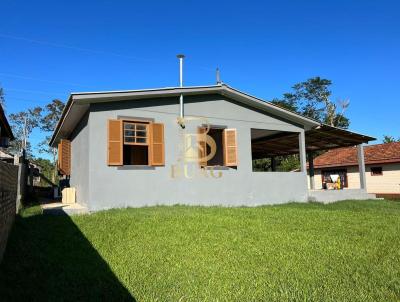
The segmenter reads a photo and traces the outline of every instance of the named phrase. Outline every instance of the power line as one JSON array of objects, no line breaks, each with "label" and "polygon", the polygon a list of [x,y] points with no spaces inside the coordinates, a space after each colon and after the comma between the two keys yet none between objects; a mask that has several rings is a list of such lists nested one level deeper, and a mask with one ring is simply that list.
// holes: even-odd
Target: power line
[{"label": "power line", "polygon": [[64,95],[67,93],[61,92],[52,92],[36,90],[31,90],[19,89],[7,88],[6,91],[24,92],[29,93],[35,93],[47,95]]},{"label": "power line", "polygon": [[111,55],[128,59],[141,60],[148,61],[161,62],[158,60],[145,58],[133,56],[125,55],[117,53],[105,51],[79,47],[75,46],[56,43],[46,41],[42,40],[30,39],[31,38],[20,37],[11,35],[0,33],[0,37],[3,38],[18,40],[45,45],[56,47],[69,49],[74,50],[94,53],[98,54],[102,54]]},{"label": "power line", "polygon": [[[165,60],[159,60],[152,58],[148,58],[126,55],[122,54],[100,50],[85,48],[77,46],[62,44],[41,40],[32,39],[23,37],[0,33],[0,38],[4,38],[23,41],[33,43],[45,45],[55,47],[69,49],[73,50],[93,53],[106,55],[110,55],[122,58],[143,61],[153,62],[160,63],[165,62]],[[204,70],[212,71],[215,69],[197,64],[191,64],[192,66],[196,66]]]},{"label": "power line", "polygon": [[38,81],[50,83],[59,84],[63,84],[67,85],[78,86],[88,88],[90,88],[90,86],[78,84],[79,83],[73,83],[60,81],[48,80],[27,76],[18,75],[16,74],[0,73],[0,76],[8,77],[13,78],[28,80]]},{"label": "power line", "polygon": [[11,96],[7,96],[6,99],[6,103],[14,103],[13,101],[14,99],[15,103],[20,102],[34,104],[43,105],[48,100],[39,100],[37,101],[25,99]]}]

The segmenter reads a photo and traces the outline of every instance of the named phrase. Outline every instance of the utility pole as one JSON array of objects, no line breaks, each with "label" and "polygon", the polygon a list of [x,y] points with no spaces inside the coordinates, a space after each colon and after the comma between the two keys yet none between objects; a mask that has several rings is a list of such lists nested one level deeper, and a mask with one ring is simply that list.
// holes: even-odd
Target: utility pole
[{"label": "utility pole", "polygon": [[24,122],[23,137],[23,147],[22,145],[23,150],[26,150],[27,140],[27,118],[25,114],[24,118]]}]

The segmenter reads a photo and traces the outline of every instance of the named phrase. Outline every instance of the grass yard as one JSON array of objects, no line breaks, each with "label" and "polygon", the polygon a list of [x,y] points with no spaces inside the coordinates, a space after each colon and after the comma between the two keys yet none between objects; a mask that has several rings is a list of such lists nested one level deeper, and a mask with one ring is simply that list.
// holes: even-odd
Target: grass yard
[{"label": "grass yard", "polygon": [[400,202],[390,201],[347,201],[328,205],[312,203],[247,208],[193,207],[182,206],[111,210],[89,215],[69,217],[63,216],[44,216],[34,208],[26,210],[16,221],[3,262],[0,267],[0,300],[73,301],[121,301],[125,300],[150,301],[382,301],[400,301]]}]

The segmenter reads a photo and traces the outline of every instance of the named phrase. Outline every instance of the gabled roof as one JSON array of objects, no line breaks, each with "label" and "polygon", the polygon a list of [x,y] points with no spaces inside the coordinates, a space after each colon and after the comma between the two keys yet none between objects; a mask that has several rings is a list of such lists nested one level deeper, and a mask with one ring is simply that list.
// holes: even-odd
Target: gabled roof
[{"label": "gabled roof", "polygon": [[175,87],[140,90],[114,91],[76,93],[72,93],[63,111],[62,116],[56,128],[50,141],[50,146],[55,146],[60,138],[66,137],[71,133],[88,109],[91,103],[110,102],[115,102],[127,100],[133,100],[166,97],[178,97],[181,93],[185,96],[195,95],[218,94],[228,97],[234,100],[255,108],[304,126],[310,128],[320,125],[317,121],[304,117],[296,113],[287,110],[273,104],[235,89],[225,84],[220,85],[185,87]]},{"label": "gabled roof", "polygon": [[10,126],[8,122],[3,109],[0,103],[0,128],[3,129],[5,130],[1,130],[5,132],[6,133],[0,133],[1,134],[5,135],[7,137],[11,140],[15,139]]},{"label": "gabled roof", "polygon": [[[334,149],[330,150],[314,159],[314,167],[317,168],[333,167],[344,166],[353,166],[358,165],[357,152],[357,147],[348,147],[346,148],[342,148]],[[364,156],[366,164],[372,164],[395,163],[400,162],[400,142],[393,142],[395,143],[390,143],[373,145],[364,147]]]}]

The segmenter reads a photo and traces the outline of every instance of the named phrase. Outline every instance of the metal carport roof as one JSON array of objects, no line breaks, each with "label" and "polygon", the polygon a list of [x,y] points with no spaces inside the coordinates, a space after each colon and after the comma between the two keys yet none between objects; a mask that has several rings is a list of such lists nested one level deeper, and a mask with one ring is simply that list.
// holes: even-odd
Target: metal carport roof
[{"label": "metal carport roof", "polygon": [[[321,125],[305,132],[306,148],[307,152],[326,150],[342,147],[352,146],[377,140],[373,137],[330,126],[322,123]],[[281,156],[299,153],[299,142],[298,133],[288,132],[279,133],[259,138],[252,140],[252,145],[253,159],[263,158],[275,156]]]}]

